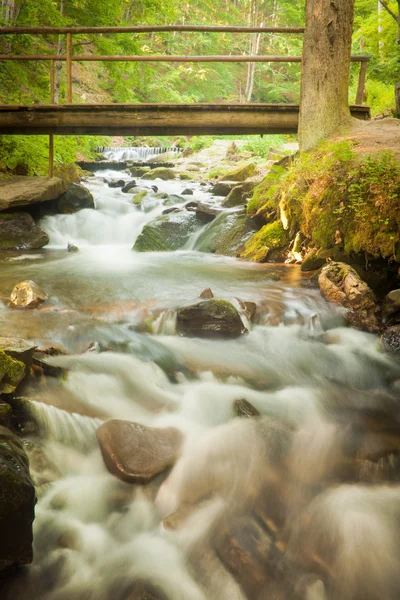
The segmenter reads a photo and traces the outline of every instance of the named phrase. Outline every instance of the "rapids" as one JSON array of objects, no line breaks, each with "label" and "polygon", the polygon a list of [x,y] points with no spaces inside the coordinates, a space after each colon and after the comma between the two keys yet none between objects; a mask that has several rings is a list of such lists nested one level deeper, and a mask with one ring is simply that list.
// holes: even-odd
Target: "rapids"
[{"label": "rapids", "polygon": [[[300,600],[396,600],[400,593],[400,486],[396,485],[398,468],[396,455],[382,458],[350,461],[351,447],[364,435],[359,422],[382,405],[397,405],[399,366],[377,350],[377,337],[345,327],[341,310],[324,302],[316,286],[294,266],[250,263],[195,251],[198,232],[182,251],[138,253],[131,249],[144,224],[162,213],[163,203],[154,197],[144,212],[129,202],[130,195],[106,186],[102,177],[121,179],[121,172],[103,172],[87,182],[96,199],[96,210],[46,217],[40,225],[50,234],[50,245],[43,250],[1,257],[0,286],[0,334],[24,337],[43,347],[59,345],[72,354],[51,361],[69,371],[67,377],[28,389],[32,416],[39,424],[41,435],[32,437],[55,466],[58,475],[39,487],[34,531],[34,562],[0,588],[1,600],[165,600]],[[176,427],[186,436],[181,458],[167,478],[161,476],[145,487],[118,482],[105,468],[94,434],[98,425],[109,418],[129,419],[151,427]],[[245,323],[250,333],[235,340],[200,340],[175,336],[176,308],[196,301],[203,289],[210,287],[217,298],[257,302],[257,324]],[[225,552],[223,543],[232,534],[246,543],[247,519],[254,514],[266,525],[270,541],[261,558],[246,546],[251,560],[235,562],[233,549]],[[50,296],[44,308],[31,311],[11,311],[5,302],[13,286],[26,278],[35,280]],[[196,200],[219,202],[207,189],[194,182],[155,182],[161,192],[176,194],[191,186]],[[234,401],[245,398],[266,418],[260,419],[235,418]],[[169,528],[162,520],[181,506],[189,513],[176,528]],[[264,563],[275,565],[279,554],[279,570],[266,578],[259,576]],[[77,254],[66,253],[68,242],[79,247]],[[151,590],[140,595],[139,583],[151,584]],[[32,463],[33,476],[40,476],[40,467]],[[152,334],[143,326],[152,320]],[[285,594],[278,585],[285,581]]]}]

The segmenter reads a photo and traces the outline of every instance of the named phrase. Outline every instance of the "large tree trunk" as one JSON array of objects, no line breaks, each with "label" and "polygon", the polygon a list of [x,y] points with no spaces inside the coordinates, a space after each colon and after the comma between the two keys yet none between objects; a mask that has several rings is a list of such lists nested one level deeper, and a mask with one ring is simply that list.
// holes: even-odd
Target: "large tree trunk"
[{"label": "large tree trunk", "polygon": [[[54,103],[57,104],[60,102],[61,84],[62,78],[63,64],[61,61],[57,61],[55,67],[55,84]],[[58,41],[57,50],[57,54],[59,55],[63,54],[65,43],[65,36],[60,34]],[[66,0],[60,0],[60,13],[64,17],[66,8]]]},{"label": "large tree trunk", "polygon": [[299,137],[300,149],[305,150],[312,148],[322,139],[327,137],[350,119],[348,96],[352,30],[354,11],[354,0],[307,0],[306,7],[306,27],[304,39],[303,54]]}]

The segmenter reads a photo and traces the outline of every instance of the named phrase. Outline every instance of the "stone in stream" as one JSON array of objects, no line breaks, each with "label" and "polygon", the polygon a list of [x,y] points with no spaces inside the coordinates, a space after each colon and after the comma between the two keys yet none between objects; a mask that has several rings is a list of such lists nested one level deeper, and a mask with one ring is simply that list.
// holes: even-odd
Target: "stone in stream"
[{"label": "stone in stream", "polygon": [[0,213],[0,250],[38,249],[48,244],[49,240],[49,235],[37,225],[30,214],[24,212]]},{"label": "stone in stream", "polygon": [[132,422],[116,419],[112,419],[99,427],[97,431],[97,437],[105,464],[109,472],[125,482],[141,484],[147,483],[174,464],[179,456],[183,438],[181,432],[174,428],[151,428]]},{"label": "stone in stream", "polygon": [[108,183],[108,186],[111,188],[122,188],[124,187],[126,182],[125,181],[125,180],[120,179],[122,180],[115,180]]},{"label": "stone in stream", "polygon": [[378,309],[377,302],[374,294],[367,284],[362,280],[354,269],[345,263],[335,262],[331,262],[321,269],[318,279],[318,283],[322,294],[328,301],[339,304],[347,309],[346,318],[349,324],[357,328],[372,332],[379,332],[379,325],[377,317]]},{"label": "stone in stream", "polygon": [[193,190],[190,189],[190,188],[186,188],[180,193],[183,195],[193,195]]},{"label": "stone in stream", "polygon": [[256,417],[261,416],[261,413],[249,402],[245,399],[239,399],[234,402],[234,408],[235,414],[239,417]]},{"label": "stone in stream", "polygon": [[67,248],[67,252],[71,253],[75,253],[79,252],[79,248],[75,245],[70,243],[68,243]]},{"label": "stone in stream", "polygon": [[12,408],[8,403],[1,401],[0,402],[0,426],[8,428],[11,426]]},{"label": "stone in stream", "polygon": [[236,185],[238,185],[236,181],[232,181],[222,180],[224,181],[219,181],[215,184],[211,190],[211,194],[215,196],[226,197]]},{"label": "stone in stream", "polygon": [[216,216],[220,214],[223,211],[220,207],[200,202],[198,202],[196,209],[196,214],[202,221],[207,222],[214,220]]},{"label": "stone in stream", "polygon": [[73,214],[83,209],[94,209],[95,205],[93,196],[89,190],[85,186],[74,183],[69,183],[67,189],[57,201],[56,211],[62,214]]},{"label": "stone in stream", "polygon": [[381,345],[383,350],[389,353],[394,354],[400,354],[400,325],[394,325],[394,326],[387,328],[383,334],[381,340]]},{"label": "stone in stream", "polygon": [[196,244],[196,250],[234,257],[239,255],[246,241],[256,230],[254,223],[247,216],[245,212],[226,212],[217,217],[207,229],[199,238]]},{"label": "stone in stream", "polygon": [[135,180],[132,180],[122,187],[121,192],[124,193],[128,193],[137,185]]},{"label": "stone in stream", "polygon": [[142,252],[161,251],[172,251],[182,248],[188,240],[190,236],[198,230],[201,226],[201,222],[195,215],[185,211],[180,211],[160,216],[145,225],[141,233],[137,238],[133,248],[134,250]]},{"label": "stone in stream", "polygon": [[27,369],[31,366],[35,349],[36,348],[34,344],[18,338],[12,338],[0,337],[0,393],[9,394],[14,392],[22,381],[27,373]]},{"label": "stone in stream", "polygon": [[395,324],[400,322],[400,289],[395,289],[390,292],[385,296],[383,304],[383,308],[382,313],[384,322],[389,323]]},{"label": "stone in stream", "polygon": [[189,336],[211,338],[225,338],[223,337],[233,338],[238,337],[247,332],[236,309],[231,303],[224,300],[218,300],[213,299],[200,302],[197,304],[178,309],[176,326],[178,333]]},{"label": "stone in stream", "polygon": [[214,297],[214,295],[211,289],[209,288],[205,288],[201,293],[199,297],[203,299],[210,299]]},{"label": "stone in stream", "polygon": [[59,178],[15,176],[17,177],[8,177],[0,182],[0,211],[11,209],[54,200],[60,197],[66,189],[66,183]]},{"label": "stone in stream", "polygon": [[222,203],[222,206],[227,207],[234,207],[246,204],[246,202],[251,196],[254,189],[257,183],[253,181],[247,181],[242,184],[239,184],[233,187]]},{"label": "stone in stream", "polygon": [[30,280],[26,280],[21,282],[14,287],[11,293],[10,300],[12,308],[36,308],[45,302],[48,298],[47,294],[34,282]]},{"label": "stone in stream", "polygon": [[253,176],[257,169],[257,165],[254,163],[248,163],[226,174],[222,177],[228,181],[243,182],[249,178],[249,177]]},{"label": "stone in stream", "polygon": [[177,173],[173,169],[165,167],[158,167],[147,172],[143,174],[142,179],[146,179],[150,180],[161,179],[165,181],[175,179]]},{"label": "stone in stream", "polygon": [[34,518],[34,509],[36,500],[34,487],[29,472],[29,462],[21,441],[9,430],[0,426],[0,564],[0,575],[5,575],[15,567],[31,563],[33,558],[32,543],[33,539],[32,532],[32,525]]}]

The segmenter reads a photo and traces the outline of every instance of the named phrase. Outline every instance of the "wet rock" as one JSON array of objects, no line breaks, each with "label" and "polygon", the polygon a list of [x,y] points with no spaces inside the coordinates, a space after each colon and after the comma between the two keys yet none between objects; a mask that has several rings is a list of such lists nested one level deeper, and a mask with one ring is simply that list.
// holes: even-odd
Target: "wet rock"
[{"label": "wet rock", "polygon": [[180,193],[183,195],[193,195],[193,190],[189,189],[190,188],[186,188]]},{"label": "wet rock", "polygon": [[347,309],[346,320],[353,326],[371,332],[377,332],[379,328],[377,316],[378,309],[376,299],[374,294],[367,284],[362,280],[354,269],[345,263],[335,262],[331,262],[322,268],[318,281],[321,292],[328,301],[342,305]]},{"label": "wet rock", "polygon": [[244,302],[240,301],[245,314],[247,318],[251,321],[252,321],[256,313],[257,307],[256,303],[248,301]]},{"label": "wet rock", "polygon": [[212,299],[190,306],[179,309],[177,313],[177,321],[176,325],[178,333],[191,336],[208,338],[221,337],[238,337],[247,331],[242,322],[239,314],[235,307],[229,302],[222,300],[218,300]]},{"label": "wet rock", "polygon": [[73,244],[69,243],[68,242],[67,248],[67,252],[71,253],[75,253],[79,252],[79,248]]},{"label": "wet rock", "polygon": [[25,565],[31,563],[33,558],[32,543],[32,524],[34,519],[35,491],[29,472],[29,462],[21,442],[13,433],[4,427],[0,427],[0,502],[1,506],[0,515],[0,574],[4,575],[18,565]]},{"label": "wet rock", "polygon": [[234,257],[239,255],[245,243],[255,231],[255,226],[252,220],[243,212],[237,213],[226,212],[226,213],[219,215],[200,237],[196,245],[196,250]]},{"label": "wet rock", "polygon": [[48,355],[44,352],[36,351],[33,355],[33,359],[32,364],[40,369],[42,373],[46,376],[60,378],[58,377],[63,377],[66,373],[66,371],[60,367],[56,367],[49,363],[46,359]]},{"label": "wet rock", "polygon": [[1,401],[0,402],[0,426],[3,427],[9,428],[11,426],[12,408],[8,403]]},{"label": "wet rock", "polygon": [[175,179],[177,173],[173,169],[165,167],[159,167],[146,172],[142,177],[142,179],[146,179],[150,180],[161,179],[165,181]]},{"label": "wet rock", "polygon": [[121,179],[122,180],[116,180],[109,182],[108,186],[111,188],[122,188],[124,187],[126,182],[125,181]]},{"label": "wet rock", "polygon": [[211,289],[210,288],[206,288],[206,289],[202,291],[199,297],[205,299],[210,299],[214,297],[214,295]]},{"label": "wet rock", "polygon": [[65,182],[56,177],[52,178],[44,177],[27,177],[22,176],[7,178],[0,182],[0,211],[2,211],[15,208],[49,201],[57,199],[65,190],[66,186]]},{"label": "wet rock", "polygon": [[239,417],[256,417],[261,416],[261,413],[249,402],[245,399],[239,399],[234,402],[234,408],[235,414]]},{"label": "wet rock", "polygon": [[147,196],[148,192],[148,190],[144,190],[144,189],[139,191],[133,195],[131,200],[132,204],[139,205],[140,205],[143,199]]},{"label": "wet rock", "polygon": [[181,209],[178,207],[174,206],[166,209],[162,211],[162,215],[166,215],[175,212],[180,212]]},{"label": "wet rock", "polygon": [[226,197],[237,184],[237,182],[229,181],[225,180],[223,181],[219,181],[215,184],[211,190],[211,194],[215,196]]},{"label": "wet rock", "polygon": [[26,280],[16,285],[13,289],[10,298],[11,306],[15,308],[36,308],[45,302],[48,298],[47,294],[34,282],[30,280]]},{"label": "wet rock", "polygon": [[125,193],[129,193],[135,186],[136,188],[136,182],[137,181],[133,180],[131,181],[125,185],[124,186],[121,190],[121,192]]},{"label": "wet rock", "polygon": [[166,594],[156,586],[149,582],[143,581],[136,581],[132,586],[127,600],[169,600]]},{"label": "wet rock", "polygon": [[38,249],[48,244],[49,240],[48,234],[36,225],[31,215],[23,212],[17,212],[13,213],[0,213],[0,250]]},{"label": "wet rock", "polygon": [[184,172],[180,172],[179,175],[179,179],[183,181],[189,181],[194,179],[193,174],[191,173]]},{"label": "wet rock", "polygon": [[141,252],[156,251],[172,251],[183,247],[189,238],[201,225],[201,223],[196,216],[188,212],[184,212],[180,211],[161,216],[145,225],[141,233],[138,237],[136,241],[133,249]]},{"label": "wet rock", "polygon": [[225,199],[222,204],[225,207],[234,207],[239,206],[246,203],[251,196],[257,182],[249,181],[237,185],[232,188],[228,195]]},{"label": "wet rock", "polygon": [[257,165],[254,163],[248,163],[224,175],[224,179],[231,181],[238,182],[243,182],[249,178],[249,177],[253,176],[257,169]]},{"label": "wet rock", "polygon": [[383,318],[385,322],[398,323],[400,322],[400,289],[395,289],[390,292],[386,295],[384,299],[382,312]]},{"label": "wet rock", "polygon": [[394,325],[394,326],[387,328],[383,334],[381,338],[381,344],[384,351],[395,354],[400,354],[400,325]]},{"label": "wet rock", "polygon": [[181,204],[184,202],[184,198],[183,197],[179,195],[171,194],[172,195],[168,195],[166,202],[163,204],[166,206],[171,206],[177,204]]},{"label": "wet rock", "polygon": [[208,204],[199,202],[196,208],[196,213],[199,218],[204,222],[209,222],[215,219],[216,216],[222,212],[222,209],[218,206]]},{"label": "wet rock", "polygon": [[154,193],[158,193],[158,187],[159,186],[154,185],[150,186]]},{"label": "wet rock", "polygon": [[85,186],[74,183],[68,184],[66,192],[57,200],[57,212],[64,214],[72,214],[84,209],[94,209],[95,205],[93,196],[89,190]]},{"label": "wet rock", "polygon": [[319,269],[326,263],[326,257],[316,249],[311,249],[305,256],[301,265],[301,271],[306,272]]},{"label": "wet rock", "polygon": [[159,199],[166,199],[168,198],[168,194],[165,192],[157,192],[156,194],[155,192],[154,198]]},{"label": "wet rock", "polygon": [[33,355],[35,348],[34,344],[19,339],[0,337],[0,393],[9,394],[13,393],[24,378],[27,372],[27,368],[32,364]]},{"label": "wet rock", "polygon": [[105,464],[108,470],[118,478],[129,483],[147,483],[155,477],[173,465],[178,458],[182,442],[182,435],[176,428],[167,428],[159,429],[146,427],[136,423],[117,419],[113,419],[100,426],[97,431],[97,437]]},{"label": "wet rock", "polygon": [[129,169],[130,174],[134,177],[142,177],[143,175],[151,170],[151,168],[147,166],[148,167],[138,167],[136,166]]},{"label": "wet rock", "polygon": [[194,211],[197,209],[198,203],[197,201],[190,201],[185,204],[185,209],[190,211]]}]

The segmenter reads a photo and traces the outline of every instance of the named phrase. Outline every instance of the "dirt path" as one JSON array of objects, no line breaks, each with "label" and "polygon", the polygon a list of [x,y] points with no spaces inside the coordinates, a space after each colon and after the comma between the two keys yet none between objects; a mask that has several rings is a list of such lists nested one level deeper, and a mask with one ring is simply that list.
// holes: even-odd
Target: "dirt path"
[{"label": "dirt path", "polygon": [[351,131],[337,139],[342,140],[347,140],[356,142],[355,150],[358,154],[363,155],[385,150],[389,150],[393,152],[400,158],[400,120],[393,118],[386,118],[384,119],[377,119],[369,121],[363,121],[353,120]]}]

